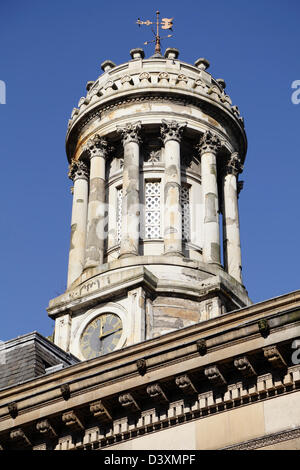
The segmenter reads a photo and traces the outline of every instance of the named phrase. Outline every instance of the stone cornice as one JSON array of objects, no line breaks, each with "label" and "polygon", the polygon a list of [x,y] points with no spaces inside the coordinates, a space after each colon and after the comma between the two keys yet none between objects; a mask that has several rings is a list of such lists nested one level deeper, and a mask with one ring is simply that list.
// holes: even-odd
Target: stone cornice
[{"label": "stone cornice", "polygon": [[220,103],[212,102],[209,97],[201,95],[197,96],[192,93],[180,94],[177,89],[168,91],[156,89],[154,90],[145,89],[142,94],[136,90],[121,94],[115,97],[111,97],[106,101],[104,100],[91,107],[88,111],[84,112],[78,120],[69,128],[66,140],[68,158],[70,159],[74,152],[82,129],[94,120],[101,118],[102,113],[130,103],[134,103],[152,101],[156,101],[160,102],[171,101],[182,104],[185,106],[190,105],[204,109],[206,106],[209,113],[209,108],[214,109],[218,108],[222,116],[227,120],[228,124],[234,126],[239,136],[238,139],[240,147],[240,152],[244,160],[247,147],[247,138],[243,127],[233,113],[228,110],[228,108]]},{"label": "stone cornice", "polygon": [[[107,440],[107,434],[94,442],[103,447],[113,444],[118,435],[122,441],[136,437],[140,430],[144,433],[155,431],[196,419],[262,400],[297,391],[300,383],[300,365],[286,364],[283,370],[280,363],[280,375],[276,366],[270,363],[263,353],[266,343],[259,333],[257,323],[232,323],[233,329],[225,329],[219,334],[207,335],[203,332],[206,342],[203,352],[198,348],[199,335],[192,335],[189,341],[170,342],[173,335],[165,335],[165,345],[156,349],[154,343],[160,343],[161,337],[94,360],[81,363],[46,377],[42,377],[0,392],[0,441],[3,446],[9,445],[10,439],[20,439],[20,445],[33,445],[31,426],[35,427],[37,416],[41,424],[39,428],[47,430],[56,435],[57,429],[52,422],[61,423],[59,428],[65,436],[63,425],[72,433],[83,432],[96,424],[90,419],[95,418],[101,422],[103,416],[111,431]],[[283,354],[290,351],[291,342],[297,334],[300,317],[300,309],[293,314],[282,311],[275,317],[269,316],[270,332],[267,342]],[[230,367],[236,358],[237,344],[239,345],[239,362],[243,354],[251,365],[250,376],[238,370],[231,376]],[[128,413],[136,413],[136,427],[129,429],[127,424],[120,436],[115,425],[122,419],[126,425],[128,414],[124,417],[123,409]],[[13,398],[18,407],[18,416],[12,420],[9,414],[5,397]],[[69,397],[62,397],[60,384],[68,386]],[[155,409],[161,401],[165,412],[156,414]],[[146,367],[141,373],[138,364],[142,359]],[[153,413],[150,421],[142,419]],[[256,368],[260,368],[260,374],[256,375]],[[91,407],[91,403],[100,403],[95,407]],[[234,336],[240,335],[238,343]],[[284,335],[279,331],[284,327]],[[178,392],[174,396],[174,386]],[[183,332],[176,332],[177,337]],[[149,398],[154,400],[149,405]],[[147,425],[153,424],[152,430]]]},{"label": "stone cornice", "polygon": [[[211,355],[207,356],[208,352],[219,351],[226,345],[219,358],[215,355],[215,363],[222,358],[231,358],[229,347],[238,343],[245,344],[245,351],[252,350],[244,342],[253,341],[257,348],[261,348],[260,359],[264,356],[263,349],[268,345],[276,343],[276,332],[284,328],[293,328],[293,324],[299,325],[300,317],[300,302],[298,299],[298,306],[291,310],[285,310],[281,307],[279,312],[276,312],[276,305],[273,305],[273,310],[254,311],[250,317],[240,316],[241,311],[229,313],[216,319],[212,319],[165,335],[124,349],[90,361],[80,363],[46,376],[31,380],[26,383],[0,391],[0,408],[5,405],[5,396],[17,401],[18,394],[24,398],[33,388],[36,395],[45,391],[45,385],[53,384],[53,390],[58,389],[58,395],[62,396],[58,384],[67,382],[71,388],[71,395],[74,390],[72,385],[78,381],[84,387],[92,387],[97,383],[106,382],[105,373],[113,380],[136,371],[136,360],[142,357],[147,360],[147,371],[156,370],[159,364],[166,364],[166,355],[171,351],[178,351],[169,359],[171,364],[184,362],[199,356],[197,342],[199,337],[206,340],[207,352],[200,362],[196,360],[199,368],[211,363]],[[268,319],[270,330],[267,341],[260,334],[258,323],[262,317]],[[286,341],[294,337],[293,331],[291,335],[286,335]],[[40,392],[36,386],[41,383]],[[253,310],[253,306],[243,310]],[[269,365],[269,361],[265,357],[265,363]],[[91,379],[88,383],[84,381],[89,377]],[[80,387],[76,386],[75,389],[79,391]],[[116,371],[112,376],[111,371]],[[0,418],[4,414],[0,412]]]}]

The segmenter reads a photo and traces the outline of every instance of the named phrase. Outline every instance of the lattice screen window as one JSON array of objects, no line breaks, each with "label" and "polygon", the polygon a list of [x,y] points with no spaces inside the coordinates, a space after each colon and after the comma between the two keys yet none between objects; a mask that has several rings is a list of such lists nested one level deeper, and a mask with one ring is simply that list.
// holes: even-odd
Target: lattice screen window
[{"label": "lattice screen window", "polygon": [[145,185],[145,239],[155,239],[161,237],[161,194],[160,196],[161,187],[160,189],[161,184],[158,180],[154,182],[146,182]]},{"label": "lattice screen window", "polygon": [[117,191],[117,234],[117,242],[120,243],[121,239],[122,221],[122,200],[123,192],[122,188],[118,188]]},{"label": "lattice screen window", "polygon": [[190,200],[189,196],[190,188],[188,185],[182,185],[181,187],[181,191],[180,198],[181,196],[182,218],[182,240],[185,241],[190,241]]}]

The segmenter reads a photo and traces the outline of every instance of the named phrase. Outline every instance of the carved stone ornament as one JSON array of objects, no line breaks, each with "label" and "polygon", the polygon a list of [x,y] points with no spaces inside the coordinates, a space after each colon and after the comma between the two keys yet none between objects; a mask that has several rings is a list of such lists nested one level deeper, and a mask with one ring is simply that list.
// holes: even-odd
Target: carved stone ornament
[{"label": "carved stone ornament", "polygon": [[120,82],[121,80],[121,84],[123,84],[123,85],[127,83],[133,85],[133,80],[131,76],[127,74],[123,76],[122,75]]},{"label": "carved stone ornament", "polygon": [[193,84],[193,88],[197,88],[197,87],[201,89],[200,91],[205,92],[207,91],[207,86],[205,82],[204,83],[202,79],[196,79]]},{"label": "carved stone ornament", "polygon": [[101,400],[99,400],[90,404],[90,411],[96,419],[97,418],[103,420],[111,420],[112,418],[109,412]]},{"label": "carved stone ornament", "polygon": [[182,141],[181,140],[182,135],[183,131],[187,124],[186,122],[181,123],[174,120],[170,121],[164,120],[162,120],[161,133],[162,139],[165,143],[169,141],[170,140],[174,140],[178,142]]},{"label": "carved stone ornament", "polygon": [[38,431],[43,435],[45,435],[50,438],[54,438],[57,437],[57,433],[56,432],[51,424],[48,419],[45,419],[38,422],[37,421],[36,427],[37,431]]},{"label": "carved stone ornament", "polygon": [[268,336],[270,332],[270,328],[267,320],[265,319],[260,319],[258,322],[258,326],[260,333],[264,338]]},{"label": "carved stone ornament", "polygon": [[159,402],[167,402],[168,400],[164,392],[161,387],[158,383],[156,383],[148,385],[146,391],[150,398],[155,400]]},{"label": "carved stone ornament", "polygon": [[176,377],[175,382],[176,384],[183,392],[188,394],[195,393],[197,392],[195,387],[187,374],[186,374]]},{"label": "carved stone ornament", "polygon": [[139,411],[140,409],[138,405],[133,397],[130,393],[126,393],[119,396],[119,402],[123,407],[133,411]]},{"label": "carved stone ornament", "polygon": [[75,182],[78,179],[88,179],[89,172],[86,163],[80,160],[77,161],[73,160],[69,167],[68,177]]},{"label": "carved stone ornament", "polygon": [[145,359],[143,357],[142,359],[138,359],[136,362],[137,369],[140,375],[144,375],[146,372],[147,368],[147,364]]},{"label": "carved stone ornament", "polygon": [[256,375],[256,373],[253,367],[250,362],[246,356],[241,356],[243,357],[236,358],[234,361],[234,365],[236,368],[243,376],[248,377]]},{"label": "carved stone ornament", "polygon": [[117,89],[117,86],[115,82],[111,80],[108,80],[105,84],[103,88],[106,90],[111,90],[109,89],[113,90]]},{"label": "carved stone ornament", "polygon": [[235,153],[232,153],[228,161],[225,170],[227,175],[228,174],[232,174],[236,176],[242,172],[243,170],[243,166],[240,158],[238,152],[233,152]]},{"label": "carved stone ornament", "polygon": [[79,114],[79,109],[77,108],[73,108],[71,115],[71,119],[72,119]]},{"label": "carved stone ornament", "polygon": [[219,138],[213,133],[210,131],[206,131],[202,136],[198,145],[197,148],[201,155],[204,153],[210,152],[212,153],[216,153],[220,150],[221,146],[221,142]]},{"label": "carved stone ornament", "polygon": [[84,426],[79,417],[73,410],[72,410],[64,413],[63,412],[62,419],[63,423],[68,427],[73,430],[75,431],[84,429]]},{"label": "carved stone ornament", "polygon": [[205,375],[208,379],[210,381],[214,384],[217,385],[222,385],[226,384],[226,382],[218,367],[215,365],[213,365],[206,368],[205,367],[204,373]]},{"label": "carved stone ornament", "polygon": [[156,163],[160,161],[161,155],[161,150],[152,150],[147,156],[145,160],[146,162],[151,163]]},{"label": "carved stone ornament", "polygon": [[146,72],[142,72],[139,76],[139,79],[140,81],[145,80],[149,82],[151,82],[151,77],[150,73]]},{"label": "carved stone ornament", "polygon": [[89,139],[84,147],[84,150],[88,152],[90,157],[91,158],[99,156],[105,158],[107,154],[107,150],[108,144],[106,139],[102,137],[98,134],[95,134]]},{"label": "carved stone ornament", "polygon": [[158,78],[158,82],[162,80],[168,80],[169,82],[169,78],[170,78],[168,73],[166,72],[161,72],[160,74],[159,72]]},{"label": "carved stone ornament", "polygon": [[83,104],[88,104],[88,101],[86,97],[82,97],[79,99],[78,105],[79,109]]},{"label": "carved stone ornament", "polygon": [[277,347],[273,345],[274,346],[270,346],[263,348],[265,358],[268,360],[271,365],[277,368],[284,368],[286,367],[286,363],[280,352]]},{"label": "carved stone ornament", "polygon": [[206,340],[202,338],[202,339],[197,340],[196,345],[197,343],[197,349],[200,355],[203,356],[207,353],[207,347]]},{"label": "carved stone ornament", "polygon": [[141,121],[137,121],[139,122],[132,123],[128,123],[125,127],[119,128],[117,128],[117,130],[122,136],[123,141],[123,145],[125,145],[130,142],[140,143],[141,140],[139,134],[141,130]]},{"label": "carved stone ornament", "polygon": [[68,400],[70,397],[70,388],[69,384],[65,383],[67,384],[63,384],[60,386],[60,390],[62,395],[64,399],[64,400]]},{"label": "carved stone ornament", "polygon": [[177,78],[177,82],[186,84],[188,83],[188,79],[186,75],[182,74],[179,74]]},{"label": "carved stone ornament", "polygon": [[32,445],[28,437],[21,428],[19,428],[12,430],[10,433],[10,439],[16,442],[26,446],[30,446]]},{"label": "carved stone ornament", "polygon": [[10,416],[14,419],[18,414],[18,410],[17,403],[13,402],[12,402],[8,404],[8,409]]}]

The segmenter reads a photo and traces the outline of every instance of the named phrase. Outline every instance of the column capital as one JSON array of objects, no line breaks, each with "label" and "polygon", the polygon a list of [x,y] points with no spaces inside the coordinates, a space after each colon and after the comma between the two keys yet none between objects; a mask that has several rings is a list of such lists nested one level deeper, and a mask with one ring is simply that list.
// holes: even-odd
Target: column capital
[{"label": "column capital", "polygon": [[81,160],[77,161],[73,160],[70,165],[69,168],[68,177],[75,182],[78,179],[84,179],[88,180],[89,173],[87,164]]},{"label": "column capital", "polygon": [[164,145],[167,141],[172,140],[179,142],[181,141],[182,133],[187,124],[186,122],[178,122],[174,120],[170,121],[164,120],[162,120],[161,133],[162,139],[164,143]]},{"label": "column capital", "polygon": [[134,142],[139,144],[141,140],[140,135],[139,136],[141,129],[142,126],[141,121],[138,121],[134,123],[129,123],[124,127],[117,127],[117,132],[121,134],[122,135],[123,145],[128,143],[130,142]]},{"label": "column capital", "polygon": [[197,148],[200,154],[201,155],[208,152],[217,154],[216,153],[220,150],[221,146],[221,140],[217,137],[218,136],[210,131],[206,131],[202,136],[200,139],[199,143],[197,146]]},{"label": "column capital", "polygon": [[232,174],[236,176],[241,173],[242,173],[243,169],[243,165],[242,165],[240,156],[239,156],[238,152],[233,152],[230,156],[227,163],[225,167],[225,175],[230,174]]},{"label": "column capital", "polygon": [[106,139],[102,137],[98,134],[95,134],[87,141],[85,146],[84,147],[84,151],[86,151],[89,153],[89,157],[90,159],[94,157],[100,157],[98,156],[105,158],[107,154],[108,150],[108,144]]}]

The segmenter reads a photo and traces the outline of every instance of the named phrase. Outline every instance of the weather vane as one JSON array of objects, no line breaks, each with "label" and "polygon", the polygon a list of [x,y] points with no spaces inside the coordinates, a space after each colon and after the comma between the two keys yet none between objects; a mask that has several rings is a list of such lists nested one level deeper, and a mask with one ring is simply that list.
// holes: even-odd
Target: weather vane
[{"label": "weather vane", "polygon": [[144,44],[149,44],[153,42],[155,42],[155,53],[157,53],[161,54],[161,47],[160,43],[161,39],[172,37],[172,33],[166,36],[161,38],[159,34],[159,28],[166,30],[172,30],[173,24],[173,18],[162,18],[160,23],[159,17],[160,13],[161,12],[157,11],[156,12],[156,20],[155,22],[149,21],[151,20],[141,21],[139,17],[136,23],[140,26],[144,25],[148,26],[156,24],[156,34],[152,27],[152,31],[155,37],[155,40],[149,41],[144,42]]}]

